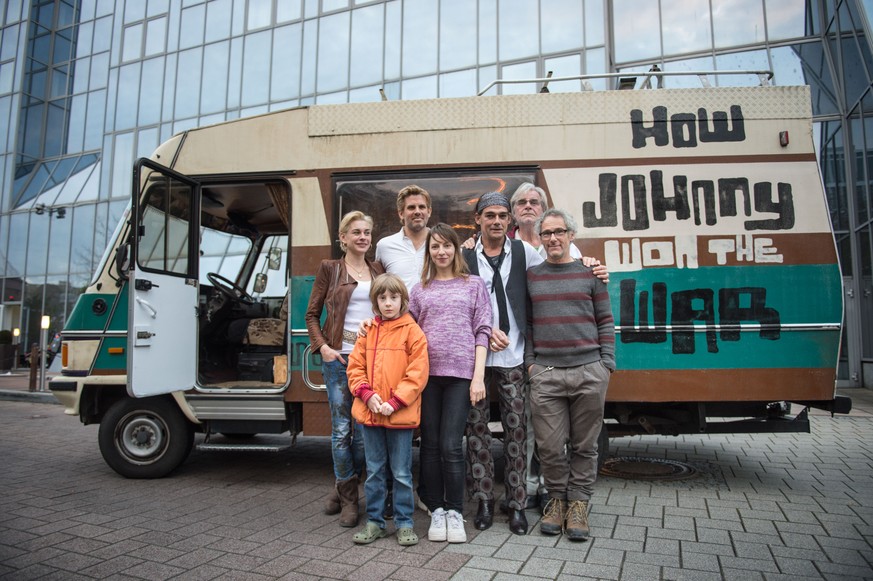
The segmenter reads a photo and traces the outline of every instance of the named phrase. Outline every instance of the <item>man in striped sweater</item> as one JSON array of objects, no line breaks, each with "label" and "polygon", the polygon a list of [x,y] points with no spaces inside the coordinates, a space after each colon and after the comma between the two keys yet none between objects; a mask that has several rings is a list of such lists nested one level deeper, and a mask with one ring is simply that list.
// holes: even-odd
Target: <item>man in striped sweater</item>
[{"label": "man in striped sweater", "polygon": [[547,254],[547,261],[527,271],[528,290],[531,302],[528,321],[525,361],[530,377],[530,398],[533,424],[545,482],[550,496],[540,527],[542,534],[555,535],[564,531],[570,540],[586,540],[589,536],[588,507],[597,473],[597,440],[601,427],[610,374],[615,370],[615,342],[614,323],[606,286],[592,272],[591,268],[572,258],[569,250],[578,227],[571,215],[561,210],[551,209],[544,213],[535,226]]}]

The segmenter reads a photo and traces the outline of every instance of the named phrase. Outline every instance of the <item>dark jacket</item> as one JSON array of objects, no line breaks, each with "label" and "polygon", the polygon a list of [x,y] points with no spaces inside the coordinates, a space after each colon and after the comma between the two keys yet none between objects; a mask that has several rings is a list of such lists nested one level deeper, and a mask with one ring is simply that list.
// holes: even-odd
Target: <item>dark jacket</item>
[{"label": "dark jacket", "polygon": [[[312,351],[318,353],[322,345],[326,344],[337,351],[342,348],[342,336],[346,311],[352,294],[358,282],[347,272],[344,259],[323,260],[318,269],[305,316],[305,320]],[[385,272],[381,263],[366,260],[372,279]],[[324,325],[320,326],[320,318],[324,308],[327,312]]]}]

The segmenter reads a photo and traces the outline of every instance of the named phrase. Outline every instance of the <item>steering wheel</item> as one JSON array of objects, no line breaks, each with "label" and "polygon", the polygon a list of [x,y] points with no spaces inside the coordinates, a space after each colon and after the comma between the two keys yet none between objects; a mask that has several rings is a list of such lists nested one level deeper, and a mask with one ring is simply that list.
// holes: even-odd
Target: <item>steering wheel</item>
[{"label": "steering wheel", "polygon": [[247,305],[251,305],[255,303],[255,299],[250,295],[241,287],[228,279],[216,273],[207,273],[207,278],[220,293],[230,299]]}]

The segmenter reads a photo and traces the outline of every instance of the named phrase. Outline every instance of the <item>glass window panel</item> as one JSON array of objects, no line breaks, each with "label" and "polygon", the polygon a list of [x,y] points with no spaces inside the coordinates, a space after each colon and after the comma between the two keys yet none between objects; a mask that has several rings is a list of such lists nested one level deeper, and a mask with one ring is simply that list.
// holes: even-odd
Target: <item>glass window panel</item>
[{"label": "glass window panel", "polygon": [[138,132],[137,137],[136,157],[146,157],[152,154],[159,144],[159,133],[157,127],[152,127]]},{"label": "glass window panel", "polygon": [[318,50],[317,89],[318,93],[333,91],[348,86],[349,58],[349,34],[350,12],[344,12],[320,18],[320,24]]},{"label": "glass window panel", "polygon": [[231,48],[230,63],[228,73],[227,108],[232,109],[238,107],[240,103],[241,89],[242,62],[243,42],[241,38],[234,38],[231,42]]},{"label": "glass window panel", "polygon": [[204,32],[205,12],[206,8],[203,4],[182,10],[181,17],[181,26],[179,42],[179,48],[182,49],[198,45],[203,44]]},{"label": "glass window panel", "polygon": [[[606,57],[606,51],[604,47],[599,49],[590,49],[585,51],[585,74],[595,74],[607,72]],[[593,90],[606,90],[609,85],[609,81],[604,77],[599,79],[590,79],[589,82]]]},{"label": "glass window panel", "polygon": [[613,0],[614,21],[612,33],[615,45],[615,59],[617,63],[655,57],[660,56],[660,19],[657,2],[640,2],[636,0]]},{"label": "glass window panel", "polygon": [[585,0],[584,6],[585,30],[585,46],[596,46],[604,44],[604,39],[606,26],[606,22],[604,12],[603,0]]},{"label": "glass window panel", "polygon": [[70,268],[74,272],[91,274],[100,256],[95,257],[94,240],[94,232],[95,204],[73,207],[68,215],[71,219],[71,223],[75,223],[76,227],[71,230],[71,245],[72,251],[70,259]]},{"label": "glass window panel", "polygon": [[[245,108],[240,110],[240,118],[250,117],[263,114],[269,112],[269,108],[268,105],[262,105],[260,106]],[[179,130],[180,124],[177,123],[176,132],[188,128],[184,127]]]},{"label": "glass window panel", "polygon": [[19,31],[19,25],[14,25],[1,30],[0,31],[0,35],[2,35],[2,39],[0,39],[0,60],[9,60],[15,57],[17,52]]},{"label": "glass window panel", "polygon": [[401,22],[400,5],[399,0],[394,0],[385,5],[386,14],[385,21],[385,50],[384,77],[387,79],[397,79],[400,75],[400,58]]},{"label": "glass window panel", "polygon": [[[661,68],[666,71],[674,72],[693,71],[710,71],[715,69],[713,58],[709,56],[692,59],[688,59],[680,61],[674,61],[664,64]],[[664,88],[702,88],[701,80],[695,75],[682,76],[676,76],[664,77],[663,84]],[[714,85],[714,79],[710,78],[710,83]]]},{"label": "glass window panel", "polygon": [[201,116],[198,121],[199,126],[203,126],[215,124],[225,121],[225,113],[218,113],[213,115]]},{"label": "glass window panel", "polygon": [[52,102],[48,104],[46,127],[47,129],[45,137],[44,154],[47,157],[56,156],[63,153],[64,138],[66,127],[66,107],[62,105],[62,102]]},{"label": "glass window panel", "polygon": [[315,20],[308,20],[304,22],[304,34],[301,69],[301,95],[315,94],[316,68],[318,33],[318,22]]},{"label": "glass window panel", "polygon": [[124,23],[126,24],[145,19],[145,14],[146,2],[142,1],[138,1],[136,2],[126,2],[122,3],[124,10]]},{"label": "glass window panel", "polygon": [[89,84],[88,89],[93,90],[103,88],[107,86],[109,67],[109,53],[105,52],[95,56],[91,59]]},{"label": "glass window panel", "polygon": [[83,149],[88,150],[99,149],[103,134],[105,105],[106,101],[106,90],[89,93],[88,100],[85,139]]},{"label": "glass window panel", "polygon": [[87,99],[87,95],[77,95],[71,99],[71,107],[69,119],[69,125],[67,133],[67,144],[69,152],[76,152],[81,151],[84,139]]},{"label": "glass window panel", "polygon": [[0,64],[0,93],[8,93],[12,92],[14,71],[14,62],[8,62],[10,63]]},{"label": "glass window panel", "polygon": [[155,19],[151,20],[146,23],[146,33],[145,56],[150,56],[164,52],[166,47],[166,33],[168,19],[165,17]]},{"label": "glass window panel", "polygon": [[421,0],[417,2],[404,4],[403,18],[402,53],[402,73],[404,77],[426,74],[436,72],[437,66],[438,28],[438,5],[436,0]]},{"label": "glass window panel", "polygon": [[[747,52],[719,55],[716,56],[716,68],[719,70],[769,70],[769,65],[766,50],[760,50]],[[757,86],[759,82],[758,76],[748,75],[717,75],[717,82],[718,86],[726,87],[731,86],[737,87],[742,86]]]},{"label": "glass window panel", "polygon": [[497,59],[497,34],[498,30],[497,19],[497,0],[480,0],[479,3],[478,40],[479,44],[478,49],[479,53],[478,58],[478,63],[483,64],[494,63]]},{"label": "glass window panel", "polygon": [[198,48],[179,52],[174,115],[179,118],[197,115],[200,96],[200,87],[201,71],[203,48]]},{"label": "glass window panel", "polygon": [[75,202],[80,193],[88,182],[92,174],[95,170],[96,165],[93,160],[93,156],[84,156],[79,158],[78,162],[71,175],[64,183],[62,188],[55,202],[56,205],[60,205],[71,204]]},{"label": "glass window panel", "polygon": [[842,38],[842,66],[844,73],[844,89],[847,109],[853,108],[856,102],[868,88],[870,84],[870,79],[868,67],[870,60],[867,50],[862,53],[857,37],[852,36]]},{"label": "glass window panel", "polygon": [[32,200],[39,195],[43,186],[48,178],[51,170],[54,165],[54,162],[50,162],[46,163],[42,163],[38,165],[32,179],[25,190],[20,196],[18,202],[20,204],[27,201]]},{"label": "glass window panel", "polygon": [[142,62],[142,78],[140,87],[138,113],[138,126],[160,123],[160,117],[163,91],[164,71],[164,59],[160,57]]},{"label": "glass window panel", "polygon": [[440,25],[439,29],[440,37],[440,57],[439,62],[440,70],[448,70],[473,66],[477,63],[477,4],[468,0],[442,0],[440,7]]},{"label": "glass window panel", "polygon": [[232,36],[242,35],[245,29],[246,11],[246,2],[237,0],[233,4],[233,14],[231,28],[231,32]]},{"label": "glass window panel", "polygon": [[382,57],[384,17],[383,5],[379,4],[351,11],[352,19],[350,77],[350,86],[356,86],[378,82],[382,79]]},{"label": "glass window panel", "polygon": [[148,5],[147,16],[150,17],[160,14],[164,14],[168,12],[169,8],[169,0],[148,0]]},{"label": "glass window panel", "polygon": [[53,63],[58,63],[67,61],[71,59],[72,49],[72,42],[69,36],[72,30],[72,29],[57,31],[54,38],[53,57]]},{"label": "glass window panel", "polygon": [[348,100],[350,103],[373,102],[382,100],[379,91],[380,85],[375,85],[371,86],[350,90]]},{"label": "glass window panel", "polygon": [[92,39],[94,28],[94,22],[86,22],[78,26],[78,34],[75,49],[75,57],[80,57],[89,56],[92,51]]},{"label": "glass window panel", "polygon": [[115,223],[110,225],[107,221],[108,211],[108,203],[97,203],[95,209],[94,251],[98,256],[98,260],[106,246],[107,240],[109,236],[114,230]]},{"label": "glass window panel", "polygon": [[540,0],[540,7],[541,19],[540,26],[542,53],[551,53],[581,48],[583,44],[583,35],[579,32],[584,30],[583,19],[583,4],[577,0]]},{"label": "glass window panel", "polygon": [[[545,77],[549,71],[553,71],[553,77],[571,76],[582,74],[581,61],[581,55],[576,54],[566,56],[548,59],[544,61]],[[577,92],[581,90],[582,86],[581,81],[577,80],[571,81],[553,81],[548,84],[548,90],[551,92]]]},{"label": "glass window panel", "polygon": [[316,103],[321,104],[336,104],[347,103],[348,101],[347,91],[343,90],[338,92],[323,94],[318,95],[316,99]]},{"label": "glass window panel", "polygon": [[[162,122],[172,118],[174,114],[174,106],[176,83],[167,81],[164,85],[162,115]],[[177,53],[171,53],[166,56],[165,77],[168,80],[175,79],[177,75]]]},{"label": "glass window panel", "polygon": [[231,33],[231,21],[232,13],[231,8],[232,0],[217,0],[207,4],[206,11],[205,42],[209,43],[218,40],[227,39]]},{"label": "glass window panel", "polygon": [[131,185],[130,170],[133,164],[134,158],[134,133],[130,132],[115,135],[115,142],[113,150],[111,194],[111,198],[125,197],[129,197]]},{"label": "glass window panel", "polygon": [[118,89],[118,97],[116,106],[115,125],[116,129],[126,129],[134,127],[136,125],[141,63],[134,63],[120,67]]},{"label": "glass window panel", "polygon": [[539,16],[537,8],[537,3],[526,0],[504,0],[500,2],[499,19],[499,58],[503,61],[532,56],[539,53]]},{"label": "glass window panel", "polygon": [[302,25],[299,23],[274,29],[271,90],[270,101],[279,101],[299,96],[300,60],[300,53],[302,38]]},{"label": "glass window panel", "polygon": [[298,20],[301,18],[302,5],[301,0],[284,0],[277,2],[276,11],[276,22],[281,23]]},{"label": "glass window panel", "polygon": [[322,12],[328,12],[333,11],[345,8],[348,8],[348,0],[322,0]]},{"label": "glass window panel", "polygon": [[715,44],[716,48],[720,48],[761,42],[765,41],[765,31],[762,0],[712,0],[712,13]]},{"label": "glass window panel", "polygon": [[255,34],[248,35],[245,39],[245,43],[242,88],[242,106],[248,106],[268,101],[269,84],[271,41],[271,31],[265,31]]},{"label": "glass window panel", "polygon": [[248,0],[247,25],[247,30],[252,30],[265,27],[271,25],[272,11],[272,0]]},{"label": "glass window panel", "polygon": [[319,0],[305,0],[304,11],[304,18],[313,18],[317,16],[319,8]]},{"label": "glass window panel", "polygon": [[709,6],[709,0],[687,0],[681,3],[665,2],[661,5],[663,24],[663,50],[665,55],[688,53],[712,49],[712,31]]},{"label": "glass window panel", "polygon": [[456,97],[475,96],[478,91],[476,69],[468,70],[442,74],[439,78],[439,97]]},{"label": "glass window panel", "polygon": [[405,100],[437,98],[437,80],[436,76],[426,77],[406,80],[402,81],[402,98]]},{"label": "glass window panel", "polygon": [[7,261],[6,270],[7,276],[24,276],[26,252],[27,247],[26,242],[28,219],[31,214],[29,212],[11,214],[9,220],[9,243],[6,249],[6,257]]},{"label": "glass window panel", "polygon": [[8,0],[5,7],[5,22],[11,22],[21,20],[22,0]]},{"label": "glass window panel", "polygon": [[226,41],[220,43],[207,45],[204,49],[203,86],[200,96],[200,113],[211,113],[223,110],[226,106],[226,102],[230,43]]},{"label": "glass window panel", "polygon": [[765,0],[768,39],[771,41],[788,38],[803,37],[806,33],[806,23],[807,11],[811,9],[806,6],[799,6],[797,0]]},{"label": "glass window panel", "polygon": [[94,24],[93,53],[97,53],[109,50],[111,46],[112,32],[112,16],[96,20]]},{"label": "glass window panel", "polygon": [[[503,66],[501,72],[501,79],[506,80],[510,80],[536,78],[537,74],[537,69],[535,60],[534,61]],[[500,92],[505,95],[516,94],[533,94],[539,89],[535,83],[521,83],[513,84],[507,83],[500,86]]]},{"label": "glass window panel", "polygon": [[[35,277],[44,277],[46,270],[46,262],[48,243],[48,233],[50,225],[50,217],[47,213],[40,216],[31,213],[30,227],[27,246],[27,262],[25,266],[25,274],[28,279],[32,279]],[[27,282],[40,283],[43,281],[39,280]]]},{"label": "glass window panel", "polygon": [[47,256],[48,260],[47,273],[53,275],[63,275],[69,271],[70,263],[70,254],[71,228],[72,222],[70,212],[67,210],[63,219],[57,219],[56,215],[49,220],[50,226],[50,251]]},{"label": "glass window panel", "polygon": [[52,68],[51,83],[51,90],[49,98],[52,99],[64,96],[68,94],[68,87],[69,77],[66,66]]},{"label": "glass window panel", "polygon": [[[80,18],[82,21],[89,20],[93,19],[95,14],[96,6],[96,0],[81,0],[80,5]],[[14,0],[13,4],[17,2],[21,0]]]},{"label": "glass window panel", "polygon": [[82,93],[88,89],[88,80],[90,76],[90,72],[91,58],[84,58],[74,61],[73,70],[74,70],[73,79],[73,88],[72,92],[75,94]]}]

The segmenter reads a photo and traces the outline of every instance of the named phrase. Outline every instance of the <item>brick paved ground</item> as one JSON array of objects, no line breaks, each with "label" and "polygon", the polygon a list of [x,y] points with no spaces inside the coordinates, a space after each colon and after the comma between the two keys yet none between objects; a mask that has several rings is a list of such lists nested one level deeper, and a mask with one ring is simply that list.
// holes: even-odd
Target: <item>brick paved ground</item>
[{"label": "brick paved ground", "polygon": [[[297,447],[278,454],[195,452],[172,477],[153,481],[125,480],[104,465],[97,446],[97,426],[82,427],[75,417],[64,416],[60,406],[21,401],[0,401],[0,579],[296,579],[300,578],[427,579],[603,578],[608,579],[873,579],[873,416],[867,413],[845,417],[812,416],[813,434],[644,437],[611,440],[616,455],[650,456],[687,462],[701,472],[696,478],[666,484],[601,478],[593,501],[591,542],[580,544],[533,533],[524,538],[509,534],[502,516],[491,530],[474,535],[469,515],[470,542],[460,546],[423,542],[402,550],[391,537],[362,548],[351,543],[352,530],[341,528],[320,512],[322,497],[331,480],[329,441],[323,438],[299,438]],[[428,518],[418,511],[416,529],[424,537]]]}]

